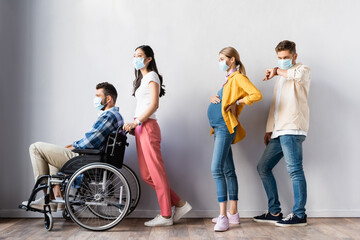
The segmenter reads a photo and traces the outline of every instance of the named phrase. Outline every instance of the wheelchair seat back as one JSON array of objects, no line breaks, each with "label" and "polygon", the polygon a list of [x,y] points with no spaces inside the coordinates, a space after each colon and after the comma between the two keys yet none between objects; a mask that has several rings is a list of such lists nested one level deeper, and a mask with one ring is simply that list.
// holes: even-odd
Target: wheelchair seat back
[{"label": "wheelchair seat back", "polygon": [[121,168],[123,163],[125,151],[125,147],[128,146],[126,132],[122,128],[122,126],[120,126],[115,133],[110,134],[107,139],[106,143],[104,147],[101,151],[94,149],[76,149],[72,151],[79,153],[80,155],[73,158],[66,162],[62,168],[60,172],[66,174],[72,174],[76,172],[80,168],[88,164],[96,162],[104,162],[112,165],[117,168]]},{"label": "wheelchair seat back", "polygon": [[128,146],[126,133],[122,128],[122,126],[117,129],[117,130],[115,134],[110,134],[110,136],[108,137],[104,152],[104,155],[102,159],[102,162],[108,163],[118,168],[121,168],[123,163],[125,151],[126,146]]}]

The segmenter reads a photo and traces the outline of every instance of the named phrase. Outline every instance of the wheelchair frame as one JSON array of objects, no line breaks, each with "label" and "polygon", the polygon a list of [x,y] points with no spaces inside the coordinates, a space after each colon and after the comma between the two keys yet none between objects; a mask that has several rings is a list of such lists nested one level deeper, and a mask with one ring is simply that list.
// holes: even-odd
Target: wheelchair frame
[{"label": "wheelchair frame", "polygon": [[[58,174],[54,175],[43,175],[37,180],[29,197],[27,205],[20,205],[19,208],[29,211],[39,212],[44,214],[44,225],[47,230],[51,231],[54,223],[50,203],[65,203],[65,209],[61,215],[66,219],[71,219],[80,226],[87,229],[95,231],[102,231],[110,229],[120,223],[123,219],[134,211],[140,199],[140,185],[137,177],[133,170],[123,163],[125,149],[128,145],[126,136],[127,132],[122,131],[122,126],[117,129],[115,135],[111,134],[108,138],[103,151],[92,149],[77,149],[72,151],[79,153],[80,155],[67,161]],[[31,202],[35,200],[37,193],[45,189],[47,190],[44,196],[44,206],[42,210],[30,206]],[[62,200],[50,200],[50,194],[55,184],[59,184],[61,191],[65,193]]]}]

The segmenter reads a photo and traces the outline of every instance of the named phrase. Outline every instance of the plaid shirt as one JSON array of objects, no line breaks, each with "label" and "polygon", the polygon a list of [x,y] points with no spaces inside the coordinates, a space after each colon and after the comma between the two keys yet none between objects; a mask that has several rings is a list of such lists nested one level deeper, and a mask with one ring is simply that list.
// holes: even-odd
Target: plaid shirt
[{"label": "plaid shirt", "polygon": [[119,112],[119,107],[114,107],[105,111],[100,115],[90,131],[85,133],[85,137],[80,140],[73,143],[73,147],[76,149],[102,149],[103,145],[107,139],[107,138],[112,132],[116,131],[118,127],[123,125],[123,119]]}]

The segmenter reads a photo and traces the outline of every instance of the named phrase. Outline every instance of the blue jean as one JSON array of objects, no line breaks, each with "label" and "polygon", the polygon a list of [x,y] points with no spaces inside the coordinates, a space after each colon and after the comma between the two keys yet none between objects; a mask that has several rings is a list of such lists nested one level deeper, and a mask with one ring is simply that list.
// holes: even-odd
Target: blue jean
[{"label": "blue jean", "polygon": [[262,180],[268,199],[268,212],[275,214],[281,211],[276,182],[272,172],[272,170],[281,159],[284,156],[288,173],[289,173],[292,182],[294,195],[294,200],[293,213],[297,216],[301,218],[305,215],[305,206],[307,198],[307,192],[306,181],[303,169],[303,163],[302,144],[306,137],[302,135],[284,135],[271,140],[267,146],[257,166],[258,172]]},{"label": "blue jean", "polygon": [[237,178],[234,165],[232,152],[231,148],[231,144],[234,139],[236,132],[236,128],[234,133],[230,134],[226,125],[224,126],[214,127],[214,149],[211,167],[211,171],[215,180],[217,192],[218,202],[223,202],[227,201],[228,193],[230,200],[238,200],[238,185]]}]

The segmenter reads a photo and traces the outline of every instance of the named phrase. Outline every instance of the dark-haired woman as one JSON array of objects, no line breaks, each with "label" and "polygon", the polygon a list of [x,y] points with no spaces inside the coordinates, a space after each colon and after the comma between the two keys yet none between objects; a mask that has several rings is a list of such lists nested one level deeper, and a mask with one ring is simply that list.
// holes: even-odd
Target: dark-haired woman
[{"label": "dark-haired woman", "polygon": [[[141,175],[143,180],[155,190],[157,195],[158,201],[160,206],[161,214],[156,216],[155,218],[145,223],[145,226],[166,226],[171,225],[192,209],[189,203],[181,199],[169,186],[168,179],[165,170],[164,163],[162,159],[160,146],[161,138],[161,134],[159,126],[157,122],[155,113],[159,105],[159,98],[165,94],[162,77],[158,72],[153,51],[150,46],[143,45],[136,48],[133,61],[135,69],[134,91],[133,94],[137,101],[134,122],[124,124],[124,129],[128,131],[135,129],[134,134],[135,134],[137,151]],[[175,206],[175,212],[172,214],[171,206]]]}]

